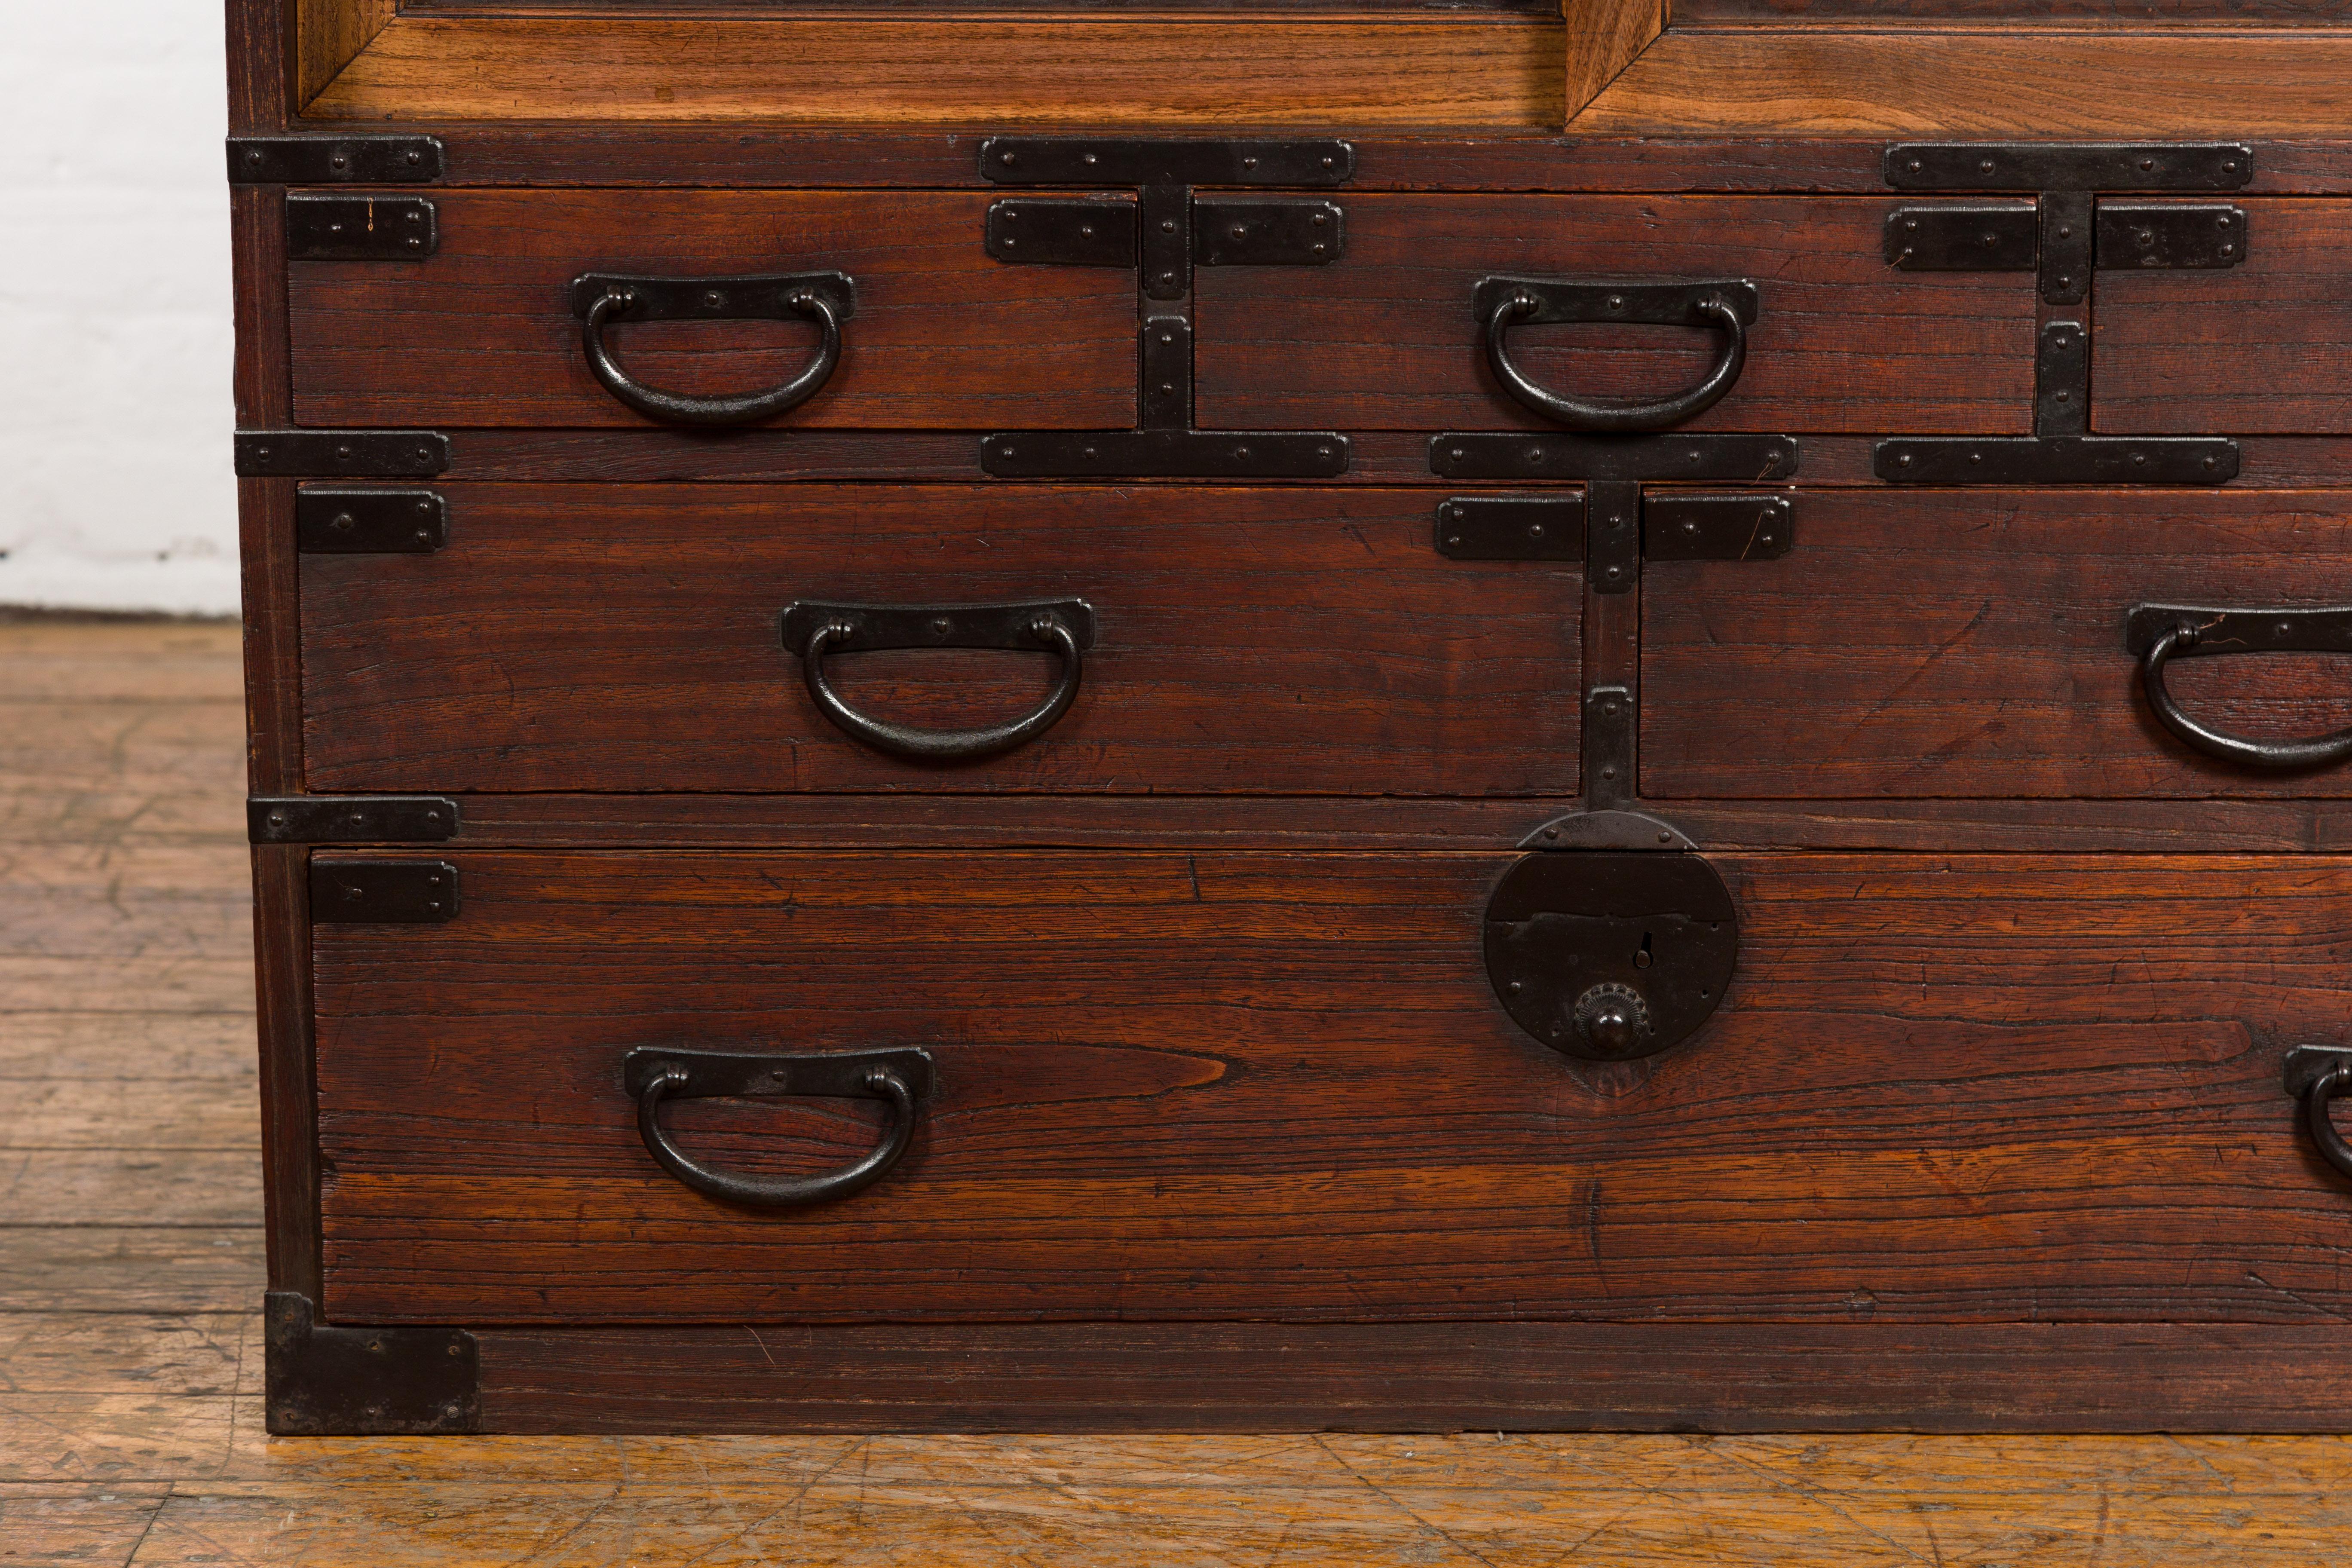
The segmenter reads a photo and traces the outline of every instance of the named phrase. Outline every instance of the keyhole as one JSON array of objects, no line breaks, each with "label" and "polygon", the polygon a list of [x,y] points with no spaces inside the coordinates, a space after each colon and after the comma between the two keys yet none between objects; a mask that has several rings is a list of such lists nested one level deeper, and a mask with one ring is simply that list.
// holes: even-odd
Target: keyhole
[{"label": "keyhole", "polygon": [[1653,940],[1652,933],[1644,931],[1640,948],[1634,956],[1633,962],[1635,969],[1646,969],[1652,966],[1653,959],[1652,945]]}]

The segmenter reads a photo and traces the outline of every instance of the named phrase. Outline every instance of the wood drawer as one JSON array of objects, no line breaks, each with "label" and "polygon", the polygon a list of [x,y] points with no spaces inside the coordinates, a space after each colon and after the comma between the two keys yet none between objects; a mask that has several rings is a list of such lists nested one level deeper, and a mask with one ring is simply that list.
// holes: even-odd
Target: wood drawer
[{"label": "wood drawer", "polygon": [[[2252,771],[2201,754],[2166,731],[2151,710],[2126,634],[2126,615],[2139,604],[2250,609],[2352,605],[2352,493],[2328,491],[1815,489],[1800,493],[1795,550],[1776,563],[1651,562],[1643,568],[1641,786],[1650,797],[2227,797],[2352,795],[2352,770]],[[2321,734],[2352,724],[2352,666],[2339,655],[2267,653],[2252,657],[2181,658],[2164,673],[2168,690],[2195,719],[2225,732],[2272,739]]]},{"label": "wood drawer", "polygon": [[[544,486],[448,484],[447,545],[429,554],[304,554],[300,583],[306,780],[312,790],[1096,792],[1558,795],[1578,783],[1580,564],[1443,560],[1433,538],[1439,496],[1416,490],[804,485]],[[805,685],[802,646],[785,647],[779,618],[795,601],[924,604],[1076,600],[1090,606],[1097,630],[1071,707],[1036,740],[990,759],[949,765],[887,754],[830,722]],[[827,679],[859,711],[929,729],[988,726],[1041,706],[1064,670],[1041,643],[1004,648],[847,652],[824,660]]]},{"label": "wood drawer", "polygon": [[2248,216],[2246,259],[2237,268],[2190,275],[2119,270],[2098,275],[2092,409],[2095,428],[2116,433],[2342,434],[2352,430],[2352,365],[2340,347],[2351,335],[2352,200],[2269,198],[2235,201]]},{"label": "wood drawer", "polygon": [[[328,1313],[355,1322],[1171,1320],[2330,1323],[2347,1310],[2341,1185],[2304,1142],[2279,1070],[2291,1043],[2337,1040],[2352,939],[2352,862],[2343,858],[1831,855],[1717,858],[1741,915],[1739,967],[1723,1007],[1691,1042],[1643,1062],[1601,1067],[1553,1055],[1502,1015],[1480,962],[1481,911],[1514,853],[965,852],[520,853],[456,850],[459,914],[430,925],[318,923],[311,935]],[[624,1057],[651,1045],[741,1051],[923,1047],[939,1075],[902,1163],[862,1194],[819,1208],[746,1211],[691,1193],[649,1159],[622,1084]],[[860,1101],[686,1100],[661,1113],[695,1156],[741,1172],[803,1171],[856,1155],[876,1137]]]},{"label": "wood drawer", "polygon": [[[436,191],[439,250],[418,262],[294,260],[287,277],[293,416],[297,424],[331,426],[614,426],[646,424],[599,384],[585,361],[571,294],[572,279],[589,272],[694,277],[840,271],[853,278],[856,295],[837,369],[815,395],[787,416],[796,427],[1127,427],[1135,418],[1134,276],[1113,268],[1002,266],[982,246],[987,193],[587,190]],[[671,321],[609,329],[615,353],[630,374],[662,389],[700,395],[744,393],[790,380],[809,363],[819,335],[805,321]]]},{"label": "wood drawer", "polygon": [[[1490,274],[1627,279],[1748,279],[1760,292],[1745,367],[1730,394],[1684,428],[1755,431],[2025,434],[2031,424],[2036,304],[2032,273],[1909,272],[1890,268],[1883,253],[1888,200],[1845,197],[1514,195],[1347,194],[1347,255],[1330,267],[1223,268],[1198,274],[1200,422],[1212,427],[1549,428],[1503,390],[1489,367],[1474,292]],[[1543,385],[1573,395],[1656,397],[1698,383],[1719,349],[1716,333],[1692,327],[1521,325],[1508,338],[1514,363]]]}]

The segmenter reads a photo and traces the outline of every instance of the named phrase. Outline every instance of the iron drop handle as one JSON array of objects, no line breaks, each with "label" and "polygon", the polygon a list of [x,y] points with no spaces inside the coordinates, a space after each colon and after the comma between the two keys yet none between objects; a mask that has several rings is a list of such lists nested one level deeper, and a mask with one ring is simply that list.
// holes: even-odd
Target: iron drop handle
[{"label": "iron drop handle", "polygon": [[2284,1062],[2285,1091],[2302,1101],[2306,1130],[2318,1151],[2338,1173],[2352,1178],[2352,1145],[2335,1126],[2330,1110],[2335,1100],[2352,1091],[2352,1050],[2309,1046],[2291,1048]]},{"label": "iron drop handle", "polygon": [[[638,1131],[651,1156],[683,1184],[706,1195],[750,1206],[774,1208],[802,1206],[850,1196],[874,1184],[901,1158],[909,1143],[919,1101],[929,1095],[934,1069],[929,1054],[916,1047],[853,1052],[753,1055],[643,1048],[630,1052],[625,1061],[624,1088],[635,1100]],[[667,1100],[751,1096],[794,1096],[881,1099],[890,1105],[890,1119],[880,1144],[848,1165],[804,1177],[756,1177],[718,1170],[696,1161],[676,1146],[659,1122],[660,1108]]]},{"label": "iron drop handle", "polygon": [[2251,769],[2284,770],[2315,767],[2352,759],[2352,728],[2298,741],[2259,741],[2231,735],[2203,725],[2182,710],[2168,691],[2164,672],[2177,658],[2275,651],[2352,653],[2352,608],[2246,610],[2143,605],[2132,610],[2126,623],[2126,647],[2138,656],[2141,685],[2152,712],[2169,733],[2202,753]]},{"label": "iron drop handle", "polygon": [[[803,404],[824,385],[838,364],[842,348],[841,323],[855,314],[854,281],[839,272],[782,275],[666,279],[586,273],[572,283],[572,309],[582,322],[582,345],[591,371],[617,400],[636,413],[665,423],[702,426],[734,426],[765,420]],[[665,391],[638,382],[619,364],[604,341],[604,328],[610,321],[794,319],[814,319],[822,334],[817,356],[800,373],[782,384],[759,392],[724,395],[693,395]]]},{"label": "iron drop handle", "polygon": [[[1094,643],[1094,611],[1082,600],[1063,600],[991,605],[887,605],[797,602],[784,611],[782,632],[785,650],[801,654],[806,688],[821,711],[853,738],[886,753],[923,761],[974,760],[1003,753],[1039,736],[1059,721],[1076,700],[1083,676],[1083,652]],[[929,730],[877,719],[858,711],[839,697],[825,675],[824,659],[832,652],[913,647],[979,647],[1055,652],[1063,668],[1054,689],[1034,710],[1009,722],[979,729]]]},{"label": "iron drop handle", "polygon": [[[1745,367],[1746,328],[1757,320],[1759,294],[1754,283],[1738,279],[1673,283],[1491,277],[1479,284],[1473,303],[1485,325],[1487,359],[1496,377],[1517,402],[1567,428],[1600,432],[1648,432],[1668,429],[1712,407],[1730,391]],[[1515,325],[1601,321],[1716,327],[1725,337],[1717,360],[1701,383],[1674,396],[1654,400],[1574,397],[1552,392],[1528,377],[1509,358],[1507,337]]]}]

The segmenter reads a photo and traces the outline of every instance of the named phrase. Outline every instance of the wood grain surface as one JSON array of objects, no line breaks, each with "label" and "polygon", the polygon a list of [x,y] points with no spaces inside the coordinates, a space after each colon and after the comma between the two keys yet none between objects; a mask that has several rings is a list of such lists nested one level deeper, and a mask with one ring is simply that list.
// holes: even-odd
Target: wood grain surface
[{"label": "wood grain surface", "polygon": [[2103,271],[2096,275],[2097,324],[2093,335],[2093,416],[2095,428],[2120,433],[2339,435],[2352,430],[2352,366],[2333,347],[2352,331],[2352,289],[2347,289],[2343,258],[2352,246],[2352,201],[2257,200],[2240,203],[2250,216],[2247,258],[2234,269],[2190,273]]},{"label": "wood grain surface", "polygon": [[[301,559],[307,777],[312,789],[1221,793],[1566,795],[1577,788],[1579,564],[1450,562],[1437,554],[1427,491],[1165,487],[451,486],[449,547],[430,555],[307,555]],[[877,752],[827,721],[804,688],[801,650],[782,646],[779,616],[795,600],[897,604],[1014,602],[1068,597],[1092,605],[1098,627],[1075,706],[1044,736],[997,759],[945,767]],[[934,730],[1005,721],[1038,705],[1058,678],[1059,661],[1045,650],[852,652],[827,660],[828,678],[858,710]]]},{"label": "wood grain surface", "polygon": [[[38,1564],[301,1564],[304,1568],[803,1563],[821,1568],[897,1562],[1076,1568],[1162,1560],[1210,1564],[1552,1563],[1569,1542],[1598,1562],[1667,1565],[1798,1560],[1831,1565],[2025,1561],[2053,1568],[2296,1568],[2330,1559],[2352,1527],[2352,1444],[2336,1437],[1508,1435],[1095,1436],[268,1439],[260,1434],[260,1212],[249,1200],[235,1226],[17,1225],[0,1244],[0,1548]],[[174,1151],[213,1145],[257,1158],[250,1012],[167,1012],[145,952],[190,945],[189,911],[243,900],[237,635],[234,627],[0,626],[0,904],[69,882],[123,909],[81,929],[79,952],[97,972],[11,997],[0,1017],[0,1078],[46,1106],[79,1097],[58,1138],[106,1142],[155,1190],[180,1181]],[[2189,1426],[2239,1399],[2307,1386],[2309,1408],[2341,1410],[2326,1336],[2294,1336],[2278,1362],[2263,1363],[2263,1330],[2209,1328],[2166,1355]],[[632,1385],[721,1420],[771,1386],[758,1345],[738,1329],[676,1333],[667,1373]],[[572,1358],[644,1357],[643,1342],[488,1335],[495,1408],[548,1401]],[[2096,1325],[2073,1359],[2129,1373],[2156,1363],[2160,1330]],[[1954,1361],[1959,1397],[2030,1426],[2031,1388],[2004,1406],[1990,1365]],[[159,858],[128,869],[89,851],[168,838],[210,840],[213,863]],[[11,1156],[11,1195],[38,1200],[49,1177],[29,1150]],[[250,958],[205,943],[225,987],[247,983]],[[584,1424],[615,1406],[574,1399],[562,1415]],[[1811,1368],[1868,1374],[1819,1349]],[[15,962],[28,923],[0,942]]]},{"label": "wood grain surface", "polygon": [[1556,20],[1475,14],[1447,19],[1307,19],[1244,26],[1202,16],[866,18],[595,16],[451,17],[412,14],[396,18],[306,110],[315,119],[368,121],[700,121],[851,126],[1087,124],[1274,128],[1557,128],[1562,121],[1562,29]]},{"label": "wood grain surface", "polygon": [[[2126,613],[2140,603],[2252,607],[2343,604],[2352,599],[2351,518],[2338,491],[1883,489],[1805,491],[1795,552],[1767,563],[1651,563],[1644,574],[1643,784],[1649,796],[2190,797],[2340,796],[2352,787],[2342,770],[2258,774],[2208,759],[2168,736],[2147,710],[2122,632]],[[2352,723],[2352,667],[2333,654],[2182,659],[2167,671],[2168,688],[2194,716],[2231,732],[2273,737],[2318,734]]]},{"label": "wood grain surface", "polygon": [[1812,26],[1671,27],[1576,119],[1576,131],[1601,136],[1819,135],[2074,140],[2333,137],[2352,112],[2352,34],[2334,29],[2013,27],[1990,19],[1978,26],[1834,28]]},{"label": "wood grain surface", "polygon": [[[1897,273],[1882,258],[1885,200],[1805,198],[1346,195],[1347,255],[1328,268],[1205,268],[1198,274],[1198,417],[1206,427],[1465,428],[1536,427],[1543,423],[1504,393],[1488,367],[1473,291],[1489,274],[1658,279],[1754,279],[1761,294],[1745,369],[1732,392],[1688,429],[2024,433],[2030,426],[2034,302],[2031,274]],[[1509,337],[1514,362],[1542,385],[1589,395],[1664,396],[1702,380],[1719,348],[1717,333],[1686,327],[1577,325],[1516,328]]]},{"label": "wood grain surface", "polygon": [[[987,195],[956,193],[536,191],[436,193],[440,248],[419,263],[296,261],[288,269],[294,416],[303,425],[643,426],[589,372],[568,295],[572,279],[586,272],[698,277],[839,270],[853,277],[858,296],[838,366],[823,391],[781,421],[793,427],[1129,427],[1135,421],[1135,279],[1129,270],[999,264],[982,247]],[[796,376],[814,352],[817,330],[806,322],[730,321],[616,325],[607,341],[631,375],[666,390],[704,395],[755,391]]]},{"label": "wood grain surface", "polygon": [[[1699,1040],[1629,1069],[1575,1065],[1519,1034],[1495,1005],[1480,956],[1481,911],[1510,855],[1032,854],[457,855],[463,915],[438,927],[320,925],[314,934],[328,1302],[335,1316],[383,1321],[575,1321],[1040,1319],[2322,1321],[2344,1305],[2335,1265],[2341,1192],[2300,1139],[2277,1072],[2286,1045],[2339,1037],[2337,972],[2352,942],[2352,861],[1842,856],[1718,858],[1743,915],[1739,973]],[[662,1174],[640,1148],[619,1066],[630,1048],[666,1042],[738,1050],[924,1045],[942,1079],[899,1170],[855,1201],[784,1215],[729,1211]],[[845,1162],[874,1139],[877,1117],[853,1101],[682,1104],[678,1135],[718,1163],[766,1172]]]}]

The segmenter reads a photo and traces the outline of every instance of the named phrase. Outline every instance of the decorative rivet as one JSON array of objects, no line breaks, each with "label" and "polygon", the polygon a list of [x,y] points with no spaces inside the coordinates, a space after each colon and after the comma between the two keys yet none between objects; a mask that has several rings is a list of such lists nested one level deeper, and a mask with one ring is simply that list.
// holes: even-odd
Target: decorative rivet
[{"label": "decorative rivet", "polygon": [[1919,173],[1923,168],[1923,162],[1916,157],[1908,161],[1908,170],[1912,173]]},{"label": "decorative rivet", "polygon": [[330,520],[330,527],[336,530],[348,531],[355,526],[355,518],[350,512],[340,512]]},{"label": "decorative rivet", "polygon": [[1658,841],[1662,843],[1670,843],[1672,839],[1672,832],[1661,830],[1657,836]]},{"label": "decorative rivet", "polygon": [[1542,523],[1530,524],[1528,531],[1528,537],[1535,539],[1540,539],[1544,533],[1544,529]]},{"label": "decorative rivet", "polygon": [[1987,174],[1993,174],[1995,167],[1995,162],[1990,158],[1980,161],[1980,172]]},{"label": "decorative rivet", "polygon": [[931,623],[932,628],[936,635],[946,636],[951,629],[951,621],[947,617],[934,617]]},{"label": "decorative rivet", "polygon": [[[1512,981],[1507,984],[1507,993],[1515,994],[1520,993],[1523,989],[1523,983],[1518,981]],[[1556,833],[1552,836],[1556,837]]]},{"label": "decorative rivet", "polygon": [[1544,829],[1544,837],[1549,839],[1556,839],[1559,837],[1560,829],[1556,826],[1549,826]]},{"label": "decorative rivet", "polygon": [[411,150],[404,154],[404,162],[412,167],[421,163],[421,152]]},{"label": "decorative rivet", "polygon": [[2139,168],[2144,172],[2152,171],[2155,166],[2155,159],[2144,157],[2139,162]]},{"label": "decorative rivet", "polygon": [[1000,243],[1003,248],[1014,248],[1017,242],[1012,236],[1002,237]]},{"label": "decorative rivet", "polygon": [[1448,547],[1458,547],[1464,542],[1461,535],[1450,535],[1447,540]]},{"label": "decorative rivet", "polygon": [[1089,166],[1096,165],[1098,162],[1098,156],[1091,152],[1083,155],[1083,162]]},{"label": "decorative rivet", "polygon": [[1612,766],[1604,766],[1601,771],[1602,778],[1610,780],[1613,780],[1616,776],[1616,769]]},{"label": "decorative rivet", "polygon": [[2202,459],[2202,467],[2209,471],[2212,471],[2218,468],[2218,460],[2214,457],[2209,456]]},{"label": "decorative rivet", "polygon": [[1162,233],[1173,233],[1177,226],[1175,220],[1171,219],[1163,219],[1160,225]]},{"label": "decorative rivet", "polygon": [[1016,156],[1013,152],[1007,151],[1001,154],[1001,163],[1007,166],[1014,165],[1017,161]]},{"label": "decorative rivet", "polygon": [[1898,467],[1907,468],[1912,466],[1914,460],[1911,454],[1906,453],[1898,456],[1897,462]]}]

